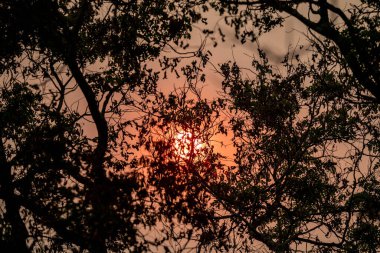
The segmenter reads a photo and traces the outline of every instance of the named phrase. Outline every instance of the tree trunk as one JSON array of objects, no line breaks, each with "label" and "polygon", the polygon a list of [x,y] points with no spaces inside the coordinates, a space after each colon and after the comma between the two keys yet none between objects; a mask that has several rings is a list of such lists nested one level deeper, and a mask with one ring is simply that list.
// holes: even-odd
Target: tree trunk
[{"label": "tree trunk", "polygon": [[10,236],[1,245],[5,249],[0,249],[1,252],[13,252],[26,253],[30,252],[26,243],[28,236],[28,232],[22,219],[20,215],[20,206],[14,198],[14,190],[12,185],[12,181],[11,168],[7,161],[5,152],[2,140],[2,129],[0,129],[0,186],[1,194],[5,203],[5,210],[6,210],[4,215],[5,221],[9,223],[11,227]]}]

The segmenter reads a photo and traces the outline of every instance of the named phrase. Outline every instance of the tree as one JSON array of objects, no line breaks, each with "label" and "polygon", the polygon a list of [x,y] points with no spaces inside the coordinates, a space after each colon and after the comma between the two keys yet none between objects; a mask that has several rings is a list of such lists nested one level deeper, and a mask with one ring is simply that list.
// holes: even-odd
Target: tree
[{"label": "tree", "polygon": [[[167,155],[162,161],[162,142],[158,142],[153,150],[159,154],[151,165],[159,177],[188,177],[179,192],[173,191],[175,202],[185,207],[191,201],[197,200],[192,209],[177,214],[184,217],[202,216],[190,223],[205,229],[201,233],[209,245],[216,242],[227,250],[235,247],[230,231],[248,240],[242,242],[247,246],[255,240],[265,244],[271,251],[280,252],[307,250],[322,252],[376,252],[380,247],[378,206],[379,202],[379,111],[378,44],[378,17],[379,4],[374,1],[364,1],[345,10],[340,9],[326,1],[223,1],[223,5],[214,5],[221,13],[227,12],[226,22],[235,28],[236,34],[245,42],[248,38],[255,39],[261,34],[281,24],[285,18],[281,13],[285,13],[298,19],[310,30],[310,55],[305,57],[289,54],[284,60],[281,67],[270,65],[263,51],[259,50],[259,57],[254,59],[250,72],[240,69],[237,63],[228,63],[221,66],[221,71],[224,78],[223,87],[226,98],[219,103],[213,101],[200,109],[199,105],[205,102],[181,104],[180,115],[203,115],[203,122],[208,122],[208,115],[229,111],[230,119],[227,129],[233,133],[233,140],[236,151],[234,155],[235,166],[222,166],[220,156],[214,154],[209,157],[210,163],[201,164],[197,161],[181,165],[172,162],[172,158],[177,159],[175,154]],[[171,106],[178,99],[183,102],[182,95],[167,100],[164,115],[175,115],[169,118],[180,126],[187,125],[193,120],[182,120]],[[218,172],[213,179],[203,173],[211,163]],[[194,123],[196,133],[207,133],[208,127]],[[226,128],[220,125],[219,132],[225,132]],[[192,193],[183,197],[182,192]],[[300,6],[307,8],[302,13]],[[198,225],[199,220],[203,221],[203,225]],[[173,179],[173,184],[179,180]]]},{"label": "tree", "polygon": [[[234,27],[237,34],[245,42],[248,38],[253,40],[261,33],[266,32],[283,23],[286,18],[292,17],[296,19],[306,27],[310,33],[311,38],[317,50],[328,51],[325,53],[333,56],[331,64],[339,64],[343,67],[349,68],[359,84],[357,84],[358,93],[364,96],[368,99],[378,101],[380,96],[379,81],[379,60],[377,56],[379,53],[379,17],[378,13],[379,5],[377,1],[363,0],[356,3],[348,3],[347,9],[341,9],[329,1],[325,0],[279,1],[275,0],[267,1],[256,0],[248,1],[234,1],[224,0],[222,10],[227,9],[229,13],[234,15],[228,20],[228,24]],[[370,97],[366,94],[361,94],[359,86],[369,92]]]},{"label": "tree", "polygon": [[[378,74],[379,26],[378,3],[374,1],[362,1],[347,5],[347,9],[340,9],[330,1],[224,1],[229,12],[236,14],[231,19],[230,23],[243,41],[252,38],[279,25],[288,17],[295,18],[308,28],[312,52],[310,64],[303,65],[296,54],[291,60],[296,66],[284,60],[288,75],[284,77],[278,76],[262,54],[263,62],[254,61],[253,68],[257,77],[252,80],[244,80],[237,65],[224,68],[225,84],[226,91],[231,97],[233,108],[244,111],[248,115],[240,119],[233,118],[232,121],[237,139],[237,155],[238,167],[248,169],[255,165],[259,171],[252,177],[267,183],[266,173],[276,190],[269,195],[264,186],[258,186],[259,196],[268,200],[267,206],[263,207],[263,218],[275,223],[273,219],[278,215],[276,227],[272,224],[265,229],[257,222],[254,233],[261,230],[266,237],[257,240],[270,240],[266,245],[275,250],[289,250],[290,241],[306,242],[320,249],[351,251],[375,251],[379,248],[378,215],[375,210],[377,205],[379,180],[377,172],[378,160],[378,116],[379,78]],[[323,231],[314,234],[310,224],[300,228],[308,222],[314,223],[318,229],[325,227]],[[297,202],[289,194],[296,198],[304,196],[300,203],[301,211],[296,211]],[[310,206],[317,209],[311,212],[307,207],[313,196],[318,200]],[[306,156],[304,162],[308,165],[302,165],[302,159],[299,152],[303,152]],[[303,167],[307,169],[303,172],[297,170]],[[244,144],[247,138],[252,144]],[[276,176],[277,170],[285,169]],[[297,232],[302,234],[302,238],[298,238]],[[300,130],[307,125],[307,131]],[[256,182],[252,179],[245,184]],[[256,221],[257,217],[247,216]],[[324,243],[323,234],[328,238]],[[276,243],[271,247],[272,238]],[[307,222],[301,221],[305,215]],[[243,29],[250,24],[252,28]],[[297,179],[293,181],[291,174]],[[360,236],[365,231],[366,236]],[[286,193],[286,188],[291,190]],[[235,184],[241,180],[235,180]]]},{"label": "tree", "polygon": [[[165,241],[186,242],[178,250],[254,251],[259,241],[274,252],[311,249],[317,251],[375,251],[380,247],[379,228],[379,149],[378,2],[366,0],[343,11],[327,1],[180,1],[33,1],[3,1],[0,5],[1,33],[0,70],[2,74],[0,109],[0,166],[1,248],[19,252],[42,251],[63,252],[149,251],[156,247],[170,251]],[[239,68],[238,63],[227,63],[220,66],[224,96],[213,101],[203,99],[197,85],[205,80],[203,70],[212,55],[202,45],[198,51],[189,53],[178,52],[177,47],[185,50],[194,22],[207,23],[205,12],[214,7],[243,42],[280,25],[288,15],[295,17],[309,28],[312,53],[307,58],[289,54],[284,60],[280,71],[269,63],[263,51],[253,61],[251,72]],[[148,65],[157,59],[165,76],[169,70],[186,77],[186,87],[167,96],[156,91],[157,82],[162,76]],[[234,165],[224,164],[224,157],[216,152],[213,137],[217,134],[231,134],[236,152],[233,156]],[[174,57],[166,57],[161,51],[170,47],[179,54]],[[158,229],[163,234],[151,239],[143,233]],[[179,67],[180,58],[194,58],[190,64]],[[142,150],[151,151],[151,156],[137,155]],[[206,36],[214,36],[216,32],[205,29]],[[220,30],[221,40],[227,36]]]},{"label": "tree", "polygon": [[[190,37],[191,24],[200,20],[200,15],[193,6],[202,2],[191,1],[180,3],[173,1],[32,1],[2,1],[0,5],[0,23],[1,37],[0,66],[2,84],[0,94],[0,152],[1,250],[16,252],[51,251],[82,251],[99,252],[128,250],[135,251],[147,250],[148,243],[137,226],[148,228],[158,221],[154,208],[149,208],[149,200],[146,183],[137,169],[133,152],[139,149],[132,139],[134,128],[142,128],[127,113],[133,108],[144,105],[148,96],[155,93],[158,77],[158,73],[149,68],[147,63],[158,58],[162,49],[170,43],[179,47],[186,47],[184,41]],[[162,65],[168,68],[176,64],[167,59]],[[83,128],[92,125],[95,129],[94,134]]]},{"label": "tree", "polygon": [[[375,209],[362,206],[377,203],[378,196],[375,190],[379,185],[377,170],[379,164],[377,143],[378,123],[378,104],[354,104],[348,99],[350,92],[339,87],[346,78],[340,79],[339,74],[318,62],[309,66],[299,63],[295,66],[286,64],[287,73],[284,77],[278,74],[265,61],[262,63],[254,62],[257,75],[253,80],[243,80],[239,68],[235,65],[222,67],[225,77],[225,90],[230,95],[233,109],[242,112],[240,117],[233,117],[231,121],[235,137],[237,172],[227,184],[223,184],[223,197],[228,199],[239,220],[252,237],[263,242],[273,251],[288,251],[303,243],[316,250],[350,251],[361,250],[375,251],[378,247],[378,216],[369,214]],[[362,230],[364,225],[369,227],[367,239],[358,237],[357,230]]]}]

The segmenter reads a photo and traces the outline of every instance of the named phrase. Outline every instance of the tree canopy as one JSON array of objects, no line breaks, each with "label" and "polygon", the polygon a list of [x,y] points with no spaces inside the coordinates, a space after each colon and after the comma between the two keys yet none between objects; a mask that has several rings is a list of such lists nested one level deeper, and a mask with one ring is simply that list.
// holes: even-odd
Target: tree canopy
[{"label": "tree canopy", "polygon": [[[137,97],[145,98],[155,92],[158,76],[146,63],[159,56],[161,50],[169,43],[180,44],[180,40],[188,37],[191,25],[200,18],[192,3],[180,3],[165,1],[4,1],[0,4],[1,16],[1,68],[2,74],[1,107],[1,194],[4,211],[2,217],[2,246],[16,252],[86,250],[93,252],[117,251],[127,248],[139,252],[146,248],[146,241],[139,239],[141,233],[135,227],[143,222],[142,227],[154,224],[157,217],[149,216],[149,208],[144,208],[147,188],[128,157],[119,157],[115,154],[122,149],[129,151],[139,149],[128,142],[129,135],[127,127],[131,124],[125,116]],[[95,128],[95,133],[89,134],[83,131],[83,121]],[[131,173],[117,174],[118,171],[129,169]]]},{"label": "tree canopy", "polygon": [[[375,252],[380,249],[379,114],[380,84],[379,38],[380,6],[377,1],[353,1],[342,7],[334,1],[322,0],[283,1],[277,0],[164,1],[100,0],[29,1],[18,0],[0,2],[0,68],[1,76],[0,97],[0,249],[5,252],[139,252],[236,251],[249,252],[267,249],[274,252]],[[238,38],[242,44],[256,41],[262,35],[282,26],[289,19],[294,19],[304,26],[307,44],[294,46],[279,64],[272,63],[262,48],[254,49],[251,69],[241,67],[238,59],[216,64],[204,41],[194,51],[189,50],[193,30],[200,27],[206,39],[212,38],[215,45]],[[212,66],[222,79],[216,99],[203,98],[202,84],[207,82],[207,67]],[[166,94],[160,91],[159,84],[171,73],[186,84]],[[234,153],[226,154],[217,150],[220,136],[232,143]],[[224,25],[205,28],[214,15],[222,16]],[[303,55],[297,54],[299,48],[307,51]]]}]

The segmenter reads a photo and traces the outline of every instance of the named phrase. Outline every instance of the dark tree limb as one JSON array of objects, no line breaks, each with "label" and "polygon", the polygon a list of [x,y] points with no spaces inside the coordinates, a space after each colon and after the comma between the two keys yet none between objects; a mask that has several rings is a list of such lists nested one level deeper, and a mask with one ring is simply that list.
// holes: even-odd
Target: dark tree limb
[{"label": "dark tree limb", "polygon": [[[296,18],[308,28],[316,32],[335,43],[340,50],[345,60],[352,71],[355,77],[364,88],[372,95],[376,98],[375,102],[380,104],[380,73],[377,66],[373,66],[370,60],[371,56],[366,52],[366,42],[359,38],[358,32],[354,27],[347,15],[340,9],[329,3],[325,0],[314,1],[308,0],[283,0],[270,0],[266,1],[262,0],[244,1],[235,0],[231,1],[225,0],[222,3],[260,7],[264,8],[267,6],[279,11],[280,12],[284,12]],[[294,6],[301,3],[308,3],[314,5],[319,6],[319,11],[315,12],[320,14],[320,19],[317,23],[302,15]],[[349,33],[349,37],[343,36],[339,30],[329,21],[328,15],[328,11],[335,13],[343,20]]]},{"label": "dark tree limb", "polygon": [[5,216],[5,220],[9,222],[11,226],[11,231],[9,243],[6,247],[10,247],[6,250],[10,250],[13,252],[27,253],[29,250],[27,244],[27,239],[29,235],[24,223],[20,214],[20,206],[15,200],[14,189],[12,183],[12,176],[11,167],[7,161],[6,155],[2,140],[3,138],[2,130],[0,127],[0,191],[5,203],[5,207],[6,211],[4,215]]}]

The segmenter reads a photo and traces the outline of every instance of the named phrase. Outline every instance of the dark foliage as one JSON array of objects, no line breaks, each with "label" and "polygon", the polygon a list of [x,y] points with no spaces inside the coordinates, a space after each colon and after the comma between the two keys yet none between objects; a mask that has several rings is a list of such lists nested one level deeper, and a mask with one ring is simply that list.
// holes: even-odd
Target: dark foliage
[{"label": "dark foliage", "polygon": [[[0,250],[6,252],[130,252],[195,250],[200,251],[256,251],[260,245],[274,252],[285,252],[310,250],[314,252],[375,252],[380,249],[379,116],[380,83],[379,36],[379,4],[375,1],[361,1],[341,9],[328,0],[279,1],[275,0],[219,1],[118,1],[69,1],[18,0],[0,2],[0,69],[2,83],[0,89]],[[301,56],[289,53],[278,67],[271,65],[264,52],[259,49],[250,70],[241,69],[238,62],[227,62],[218,69],[223,78],[221,97],[211,101],[203,98],[199,88],[206,78],[204,71],[212,54],[204,49],[205,43],[196,52],[179,51],[188,48],[194,23],[206,24],[211,9],[215,10],[243,43],[256,40],[260,35],[280,26],[289,16],[297,19],[308,29],[309,55]],[[158,93],[156,84],[170,72],[185,79],[185,85],[169,94]],[[235,153],[226,157],[217,152],[218,134],[231,139]],[[206,29],[202,32],[215,43],[229,39],[220,26],[218,32]],[[167,48],[175,52],[169,57],[164,54]],[[182,58],[190,58],[190,64],[180,63]],[[151,67],[155,63],[162,69]]]}]

